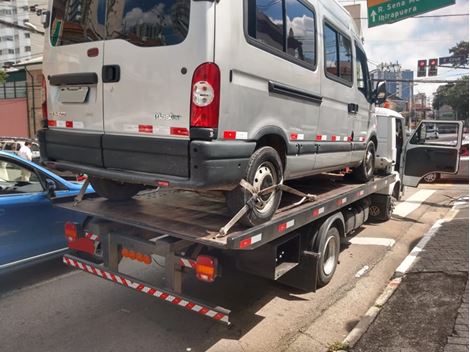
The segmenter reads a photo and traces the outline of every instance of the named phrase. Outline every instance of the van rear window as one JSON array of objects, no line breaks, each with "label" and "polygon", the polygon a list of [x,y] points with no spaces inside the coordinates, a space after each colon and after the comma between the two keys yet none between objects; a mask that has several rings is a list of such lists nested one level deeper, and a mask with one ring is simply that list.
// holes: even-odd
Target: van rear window
[{"label": "van rear window", "polygon": [[53,5],[51,27],[51,45],[57,46],[113,39],[123,39],[135,45],[149,47],[173,45],[181,43],[187,36],[189,27],[190,5],[191,0],[54,0]]}]

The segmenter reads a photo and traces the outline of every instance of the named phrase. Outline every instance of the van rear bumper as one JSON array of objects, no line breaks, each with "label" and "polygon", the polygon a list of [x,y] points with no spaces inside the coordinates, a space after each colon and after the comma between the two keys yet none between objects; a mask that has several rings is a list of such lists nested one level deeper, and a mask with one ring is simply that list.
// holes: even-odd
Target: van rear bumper
[{"label": "van rear bumper", "polygon": [[123,182],[150,185],[155,186],[167,182],[170,187],[194,190],[229,190],[234,188],[242,178],[248,164],[249,159],[256,147],[256,142],[238,141],[205,141],[195,140],[189,141],[120,136],[113,140],[109,135],[97,134],[82,134],[44,129],[37,132],[41,150],[41,162],[53,169],[66,170]]}]

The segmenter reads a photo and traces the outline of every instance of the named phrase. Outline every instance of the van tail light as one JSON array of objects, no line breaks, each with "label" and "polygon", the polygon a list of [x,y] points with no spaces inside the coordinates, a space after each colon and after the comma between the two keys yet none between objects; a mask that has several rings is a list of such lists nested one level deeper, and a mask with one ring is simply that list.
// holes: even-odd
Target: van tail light
[{"label": "van tail light", "polygon": [[41,90],[42,98],[41,103],[42,113],[43,119],[46,120],[48,119],[48,115],[47,98],[47,82],[45,77],[43,74],[42,79],[42,92]]},{"label": "van tail light", "polygon": [[218,262],[216,258],[204,255],[199,255],[196,260],[196,267],[195,265],[196,276],[199,280],[207,282],[214,282],[217,275],[217,270]]},{"label": "van tail light", "polygon": [[66,222],[64,228],[65,236],[68,242],[70,242],[78,239],[78,227],[76,223],[70,222]]},{"label": "van tail light", "polygon": [[217,65],[213,63],[204,63],[197,68],[194,73],[192,82],[191,103],[191,127],[217,128],[219,120],[220,94],[220,71]]}]

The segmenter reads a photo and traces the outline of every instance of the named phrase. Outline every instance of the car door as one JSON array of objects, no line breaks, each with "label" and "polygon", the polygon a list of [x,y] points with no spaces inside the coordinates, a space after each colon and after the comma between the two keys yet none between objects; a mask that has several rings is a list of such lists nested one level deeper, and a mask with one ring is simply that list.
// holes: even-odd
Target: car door
[{"label": "car door", "polygon": [[[64,221],[68,220],[73,221],[77,218],[77,214],[53,207],[48,195],[43,186],[46,175],[25,163],[9,157],[0,156],[0,269],[35,257],[46,255],[65,248],[66,244],[63,234]],[[68,189],[55,179],[58,196],[68,194]]]},{"label": "car door", "polygon": [[355,102],[349,106],[350,112],[349,118],[352,123],[352,135],[354,136],[352,158],[353,161],[359,161],[363,159],[364,155],[365,141],[366,143],[369,136],[369,129],[377,127],[370,125],[377,124],[376,119],[372,119],[374,113],[372,109],[374,108],[370,102],[372,89],[370,80],[366,54],[360,45],[356,41],[355,50],[355,87],[354,91],[355,95]]},{"label": "car door", "polygon": [[346,29],[341,29],[324,19],[323,28],[324,75],[322,75],[321,88],[323,100],[320,109],[320,118],[317,136],[318,148],[318,153],[314,169],[320,170],[350,163],[351,149],[352,125],[348,105],[355,101],[355,96],[353,82],[353,54],[352,41]]},{"label": "car door", "polygon": [[[462,132],[463,126],[462,122],[457,122],[428,120],[424,120],[420,124],[412,136],[408,141],[405,147],[401,169],[402,179],[403,185],[408,186],[416,187],[424,176],[431,173],[450,174],[456,174],[459,169],[459,153],[462,141]],[[430,135],[429,130],[434,130],[432,136]]]},{"label": "car door", "polygon": [[103,104],[101,74],[103,63],[103,58],[106,6],[106,0],[53,0],[52,3],[50,24],[45,46],[43,67],[44,77],[47,77],[47,96],[48,124],[50,129],[73,132],[78,131],[94,134],[103,132]]}]

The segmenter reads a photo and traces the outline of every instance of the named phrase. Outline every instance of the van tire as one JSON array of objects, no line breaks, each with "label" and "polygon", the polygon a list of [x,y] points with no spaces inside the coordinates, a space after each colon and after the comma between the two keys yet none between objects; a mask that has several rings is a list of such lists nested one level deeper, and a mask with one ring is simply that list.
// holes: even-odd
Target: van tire
[{"label": "van tire", "polygon": [[367,182],[373,178],[375,170],[375,155],[376,149],[375,145],[373,141],[369,141],[367,145],[366,151],[362,163],[357,167],[353,171],[353,175],[354,179],[358,181],[363,183]]},{"label": "van tire", "polygon": [[94,177],[90,177],[90,182],[96,192],[102,197],[106,198],[110,201],[123,201],[131,199],[134,196],[140,191],[144,189],[142,185],[126,183],[123,183],[107,179],[100,178]]},{"label": "van tire", "polygon": [[[256,187],[260,190],[275,184],[279,184],[282,178],[283,173],[282,162],[276,150],[271,147],[262,147],[254,152],[250,158],[247,168],[244,175],[244,179]],[[260,205],[259,209],[256,205],[245,214],[240,220],[241,223],[249,227],[258,225],[270,220],[279,206],[282,194],[282,190],[277,190],[266,196],[263,200],[267,202],[264,209]],[[251,197],[251,193],[238,185],[234,190],[227,192],[226,197],[227,206],[231,214],[234,215],[242,209]],[[263,176],[261,180],[255,176],[260,174]]]}]

